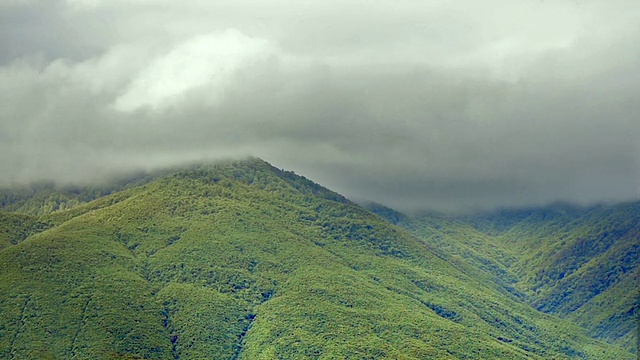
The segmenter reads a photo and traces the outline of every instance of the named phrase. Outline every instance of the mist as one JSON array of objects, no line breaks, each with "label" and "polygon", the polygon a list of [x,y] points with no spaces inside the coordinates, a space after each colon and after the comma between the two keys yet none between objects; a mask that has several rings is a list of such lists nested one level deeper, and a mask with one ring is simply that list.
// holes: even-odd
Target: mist
[{"label": "mist", "polygon": [[640,199],[640,152],[637,95],[640,91],[640,9],[632,1],[488,1],[481,5],[474,1],[380,2],[365,6],[358,2],[326,2],[315,4],[285,1],[224,3],[195,1],[183,4],[167,1],[11,1],[0,4],[0,183],[4,185],[50,180],[65,184],[99,182],[119,174],[191,163],[255,156],[305,176],[351,198],[375,201],[403,210],[433,209],[443,211],[533,206],[562,201],[584,204]]}]

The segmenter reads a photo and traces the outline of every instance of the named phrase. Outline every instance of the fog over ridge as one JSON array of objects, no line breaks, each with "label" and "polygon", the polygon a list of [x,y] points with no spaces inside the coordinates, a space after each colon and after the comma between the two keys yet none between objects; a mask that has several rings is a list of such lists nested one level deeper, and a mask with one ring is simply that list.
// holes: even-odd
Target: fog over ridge
[{"label": "fog over ridge", "polygon": [[119,172],[252,155],[301,174],[351,198],[366,199],[409,210],[426,208],[446,211],[473,208],[540,205],[558,201],[588,203],[640,199],[640,155],[637,95],[640,91],[640,8],[631,1],[491,1],[480,4],[471,1],[377,2],[365,7],[359,2],[302,3],[289,1],[191,2],[180,4],[166,0],[113,1],[87,0],[41,2],[9,0],[0,6],[0,78],[0,184],[19,183],[45,179],[67,182],[98,180]]}]

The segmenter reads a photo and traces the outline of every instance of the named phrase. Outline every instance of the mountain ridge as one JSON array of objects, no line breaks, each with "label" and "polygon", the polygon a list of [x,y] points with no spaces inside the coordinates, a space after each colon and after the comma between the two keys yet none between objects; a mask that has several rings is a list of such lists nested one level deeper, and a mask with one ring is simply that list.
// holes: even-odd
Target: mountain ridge
[{"label": "mountain ridge", "polygon": [[481,357],[486,358],[549,358],[632,359],[633,354],[586,337],[582,329],[556,317],[540,313],[509,292],[504,291],[473,265],[449,261],[437,247],[392,224],[341,196],[306,179],[256,160],[208,165],[181,170],[63,210],[39,215],[36,219],[50,227],[0,251],[0,315],[7,320],[0,328],[0,353],[6,358],[197,358],[208,357],[238,359],[369,357],[396,359]]}]

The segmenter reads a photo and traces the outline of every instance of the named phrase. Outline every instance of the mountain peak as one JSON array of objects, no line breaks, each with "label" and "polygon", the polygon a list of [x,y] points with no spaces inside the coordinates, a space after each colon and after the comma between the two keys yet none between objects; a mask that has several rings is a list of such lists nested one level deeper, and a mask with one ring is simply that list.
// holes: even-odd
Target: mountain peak
[{"label": "mountain peak", "polygon": [[[281,170],[258,158],[202,164],[165,171],[112,189],[108,195],[90,187],[67,192],[51,189],[15,198],[4,207],[17,206],[34,216],[8,216],[0,221],[0,232],[9,235],[0,242],[0,310],[4,323],[0,330],[0,358],[104,358],[199,359],[203,358],[266,359],[370,358],[391,359],[457,358],[536,359],[548,358],[631,359],[632,354],[586,336],[581,328],[559,318],[543,314],[504,289],[482,270],[435,249],[435,240],[445,241],[459,230],[443,220],[431,239],[422,239],[386,221],[340,195],[290,171]],[[396,216],[402,215],[388,208],[378,208]]]}]

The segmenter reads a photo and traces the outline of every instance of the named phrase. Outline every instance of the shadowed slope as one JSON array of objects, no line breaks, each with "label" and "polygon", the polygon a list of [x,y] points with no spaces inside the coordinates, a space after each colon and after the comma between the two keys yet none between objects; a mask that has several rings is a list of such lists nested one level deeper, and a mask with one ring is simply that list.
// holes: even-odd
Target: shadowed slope
[{"label": "shadowed slope", "polygon": [[415,217],[393,214],[390,210],[374,209],[379,214],[410,231],[436,247],[448,260],[463,259],[466,265],[491,275],[494,281],[508,291],[528,301],[539,310],[556,314],[574,321],[589,330],[590,335],[618,344],[633,352],[637,352],[636,336],[639,309],[638,300],[638,270],[640,263],[640,202],[620,205],[582,208],[565,205],[554,205],[547,208],[496,212],[453,218],[434,216]]}]

